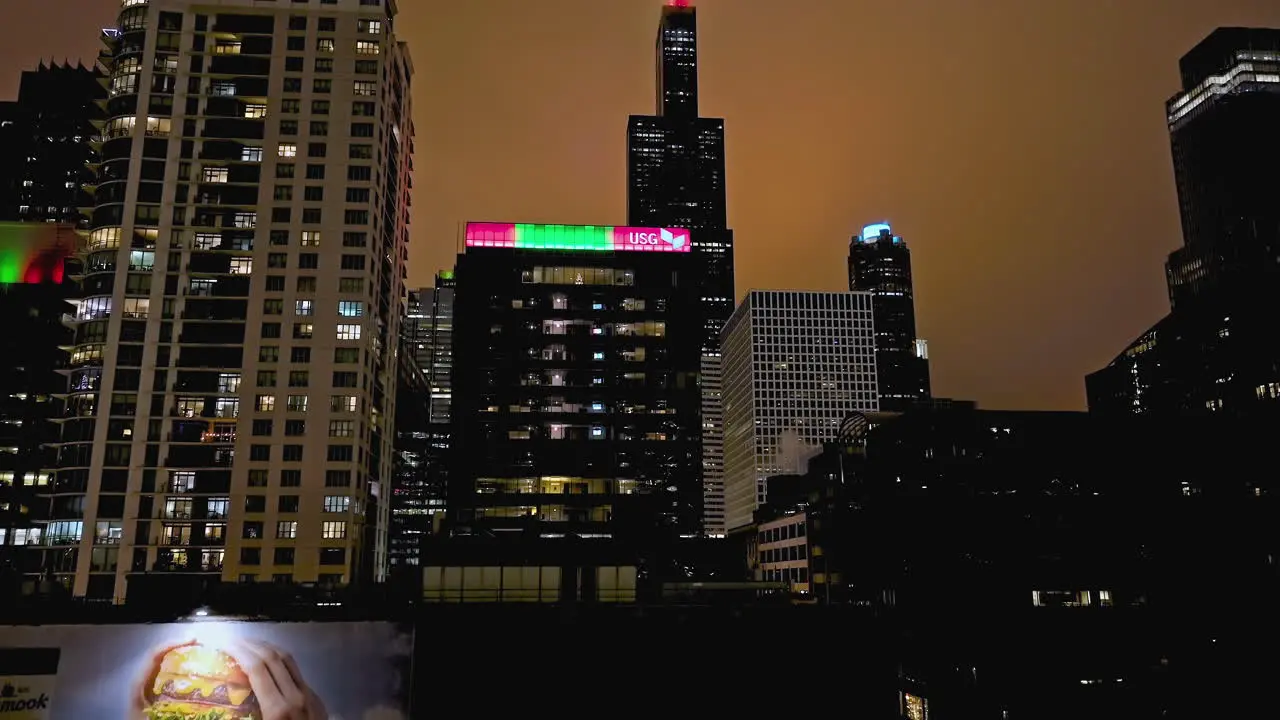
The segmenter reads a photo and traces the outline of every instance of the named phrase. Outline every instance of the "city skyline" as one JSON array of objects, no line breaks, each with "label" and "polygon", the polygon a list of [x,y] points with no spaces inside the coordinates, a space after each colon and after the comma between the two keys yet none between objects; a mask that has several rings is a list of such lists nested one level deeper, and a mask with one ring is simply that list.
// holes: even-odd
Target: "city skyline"
[{"label": "city skyline", "polygon": [[[844,285],[841,259],[849,235],[865,223],[886,218],[913,242],[920,336],[929,338],[936,395],[975,398],[988,407],[1083,408],[1083,374],[1105,362],[1167,309],[1160,262],[1181,241],[1163,107],[1178,88],[1175,59],[1219,25],[1280,26],[1280,7],[1258,0],[1219,4],[1135,2],[1120,8],[1026,7],[996,0],[971,10],[931,7],[926,15],[908,4],[811,2],[792,9],[796,22],[776,23],[777,4],[706,0],[699,4],[703,113],[726,118],[730,225],[737,231],[738,298],[751,288],[838,289]],[[546,3],[405,4],[398,32],[409,40],[417,68],[418,157],[409,285],[423,286],[453,255],[461,222],[487,217],[619,224],[625,219],[625,155],[620,148],[628,116],[652,108],[652,47],[660,0],[588,4],[551,1]],[[52,36],[19,37],[0,52],[0,96],[14,96],[19,71],[51,58],[92,57],[98,28],[111,22],[117,2],[58,0],[40,8],[13,8],[15,25],[38,23],[51,10],[71,18]],[[848,27],[876,28],[851,45]],[[449,79],[446,69],[466,68],[466,84]],[[571,12],[576,21],[559,32],[555,20]],[[1005,63],[1036,51],[1039,62]],[[568,104],[586,90],[592,103]],[[979,42],[978,37],[1004,37],[1005,44]],[[815,87],[850,89],[844,92],[810,92]],[[494,112],[497,107],[528,108],[522,112]]]}]

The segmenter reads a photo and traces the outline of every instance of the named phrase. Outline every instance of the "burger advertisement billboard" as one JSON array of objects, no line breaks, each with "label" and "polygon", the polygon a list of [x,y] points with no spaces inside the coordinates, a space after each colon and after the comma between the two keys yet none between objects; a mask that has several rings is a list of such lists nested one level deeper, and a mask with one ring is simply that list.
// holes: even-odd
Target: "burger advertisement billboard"
[{"label": "burger advertisement billboard", "polygon": [[0,627],[0,720],[119,718],[127,720],[404,720],[409,717],[409,676],[413,642],[412,631],[387,622],[295,623],[247,622],[206,618],[195,622],[159,624],[15,626]]}]

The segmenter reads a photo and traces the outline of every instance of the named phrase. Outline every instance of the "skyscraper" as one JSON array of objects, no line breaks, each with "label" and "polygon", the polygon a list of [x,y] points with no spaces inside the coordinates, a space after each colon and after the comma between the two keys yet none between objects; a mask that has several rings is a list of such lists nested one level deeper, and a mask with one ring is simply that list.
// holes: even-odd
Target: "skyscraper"
[{"label": "skyscraper", "polygon": [[805,473],[808,460],[825,442],[836,438],[842,422],[852,413],[878,411],[875,342],[873,331],[873,295],[868,292],[829,293],[825,292],[752,290],[737,309],[723,333],[724,448],[726,527],[731,530],[751,523],[754,510],[766,500],[766,479],[774,474]]},{"label": "skyscraper", "polygon": [[1170,299],[1174,308],[1202,296],[1241,294],[1247,296],[1280,285],[1280,207],[1276,200],[1280,193],[1280,133],[1275,129],[1280,121],[1280,29],[1219,28],[1180,60],[1183,89],[1166,104],[1184,244],[1170,255],[1167,266]]},{"label": "skyscraper", "polygon": [[379,579],[386,574],[397,346],[401,321],[412,145],[409,53],[394,35],[395,5],[391,0],[334,0],[317,5],[246,0],[129,0],[104,38],[110,98],[99,144],[102,158],[84,261],[83,295],[76,313],[67,405],[42,565],[81,597],[120,598],[132,573],[161,573],[187,578],[339,584]]},{"label": "skyscraper", "polygon": [[97,158],[96,148],[88,141],[97,132],[93,123],[102,117],[103,110],[98,104],[107,97],[99,70],[69,65],[46,65],[42,62],[36,70],[22,73],[17,101],[0,102],[0,221],[39,222],[57,222],[82,227],[85,221],[79,209],[89,203],[84,187],[94,181],[90,166]]},{"label": "skyscraper", "polygon": [[1171,253],[1166,264],[1171,312],[1126,347],[1109,365],[1085,378],[1090,411],[1105,414],[1185,415],[1209,412],[1248,415],[1280,411],[1280,261],[1280,130],[1280,29],[1219,28],[1185,55],[1180,62],[1183,89],[1167,102],[1167,115],[1183,231],[1183,246]]},{"label": "skyscraper", "polygon": [[409,291],[407,313],[402,329],[406,350],[413,358],[412,368],[421,376],[418,380],[425,398],[421,422],[407,416],[416,425],[413,429],[397,427],[397,435],[407,432],[415,437],[405,437],[405,446],[413,445],[416,465],[412,470],[412,481],[399,483],[395,489],[396,506],[392,511],[409,518],[403,525],[414,525],[412,532],[420,536],[432,530],[434,516],[445,511],[447,492],[447,457],[451,436],[453,309],[455,281],[453,271],[437,273],[434,286]]},{"label": "skyscraper", "polygon": [[861,233],[851,238],[848,258],[849,290],[866,291],[873,295],[880,411],[900,411],[931,397],[929,370],[925,340],[917,338],[910,250],[902,237],[894,235],[888,223],[879,223],[865,226]]},{"label": "skyscraper", "polygon": [[720,333],[734,309],[733,231],[727,228],[725,176],[724,119],[699,117],[698,92],[697,11],[687,0],[673,0],[663,7],[656,43],[656,114],[630,116],[628,130],[628,222],[635,226],[681,227],[690,229],[701,289],[699,309],[703,328],[701,375],[704,398],[703,472],[706,533],[723,535],[722,496],[721,413],[719,407]]}]

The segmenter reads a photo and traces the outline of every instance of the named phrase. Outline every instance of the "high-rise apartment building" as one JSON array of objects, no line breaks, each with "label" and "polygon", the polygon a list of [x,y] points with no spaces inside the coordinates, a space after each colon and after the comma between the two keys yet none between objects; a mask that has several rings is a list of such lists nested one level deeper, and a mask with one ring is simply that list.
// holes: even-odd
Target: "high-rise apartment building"
[{"label": "high-rise apartment building", "polygon": [[902,411],[929,399],[931,394],[926,342],[917,336],[910,250],[902,237],[894,235],[889,223],[879,223],[866,226],[850,242],[848,264],[849,290],[854,291],[868,291],[874,296],[878,390],[880,411]]},{"label": "high-rise apartment building", "polygon": [[739,306],[722,334],[724,418],[725,522],[729,530],[749,524],[758,505],[766,500],[766,479],[773,475],[805,472],[808,459],[839,434],[841,422],[853,412],[878,412],[873,293],[866,292],[752,291]]},{"label": "high-rise apartment building", "polygon": [[656,114],[630,116],[628,130],[628,222],[633,225],[689,228],[702,289],[698,308],[703,326],[701,375],[704,397],[704,453],[702,471],[705,490],[705,532],[723,536],[723,461],[719,449],[722,443],[719,403],[720,367],[719,334],[735,308],[733,233],[727,226],[725,175],[724,120],[699,116],[698,91],[697,11],[687,0],[672,0],[663,8],[656,43]]},{"label": "high-rise apartment building", "polygon": [[97,141],[101,156],[70,363],[69,392],[41,566],[82,597],[121,598],[130,573],[162,573],[237,581],[351,583],[382,578],[386,569],[397,347],[401,320],[412,149],[409,55],[394,33],[394,0],[271,3],[252,0],[124,0],[116,27],[104,32],[108,118]]},{"label": "high-rise apartment building", "polygon": [[453,438],[449,514],[455,534],[527,533],[534,536],[646,538],[662,528],[693,534],[701,524],[699,355],[701,335],[698,276],[686,229],[472,223],[466,229],[466,251],[457,260],[453,380]]},{"label": "high-rise apartment building", "polygon": [[42,62],[35,71],[22,72],[17,101],[0,102],[0,221],[63,223],[75,227],[84,227],[85,220],[80,209],[90,203],[84,188],[95,180],[91,165],[97,158],[97,149],[89,141],[97,132],[94,123],[102,118],[103,110],[100,104],[106,96],[100,71],[72,65],[46,65]]},{"label": "high-rise apartment building", "polygon": [[1108,366],[1086,377],[1090,410],[1096,413],[1166,415],[1280,413],[1280,291],[1280,173],[1280,29],[1219,28],[1181,59],[1182,90],[1167,102],[1167,115],[1185,244],[1171,253],[1165,265],[1172,311],[1126,347]]}]

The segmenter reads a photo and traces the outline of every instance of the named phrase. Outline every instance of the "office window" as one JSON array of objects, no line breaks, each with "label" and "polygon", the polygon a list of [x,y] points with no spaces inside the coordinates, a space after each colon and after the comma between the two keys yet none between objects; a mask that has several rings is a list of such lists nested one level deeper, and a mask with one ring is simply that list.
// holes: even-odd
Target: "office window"
[{"label": "office window", "polygon": [[361,339],[362,326],[357,324],[341,324],[337,326],[336,339],[340,341],[352,341]]}]

